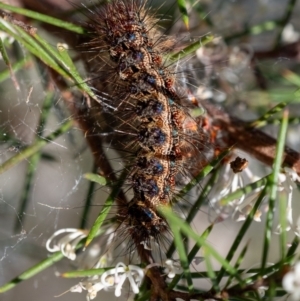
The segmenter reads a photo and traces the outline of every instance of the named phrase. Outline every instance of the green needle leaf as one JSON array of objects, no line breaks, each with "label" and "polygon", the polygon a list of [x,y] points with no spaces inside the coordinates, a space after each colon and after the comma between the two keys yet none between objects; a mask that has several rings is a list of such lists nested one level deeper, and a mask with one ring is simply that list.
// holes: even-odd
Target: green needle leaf
[{"label": "green needle leaf", "polygon": [[185,25],[188,30],[189,27],[189,20],[188,13],[186,5],[186,1],[184,0],[177,0],[178,7],[182,15],[182,18]]},{"label": "green needle leaf", "polygon": [[37,152],[41,150],[42,147],[53,141],[60,136],[65,133],[69,131],[73,125],[73,121],[71,120],[66,120],[61,126],[61,127],[51,134],[44,138],[41,138],[33,143],[32,145],[25,148],[19,153],[11,158],[9,159],[1,165],[0,166],[0,174],[4,173],[6,171],[19,163],[25,159],[29,158],[31,156]]},{"label": "green needle leaf", "polygon": [[83,175],[84,178],[91,181],[95,182],[101,185],[101,186],[105,186],[107,183],[106,178],[103,177],[97,174],[91,173],[87,173]]},{"label": "green needle leaf", "polygon": [[274,218],[275,203],[277,195],[278,187],[278,179],[281,167],[284,150],[286,136],[288,124],[288,111],[286,110],[283,114],[283,121],[281,125],[278,137],[276,148],[276,157],[274,163],[273,171],[269,178],[267,185],[269,189],[270,193],[269,198],[269,209],[267,213],[265,233],[262,260],[261,271],[263,277],[264,275],[264,270],[266,266],[269,247],[271,239],[273,222]]},{"label": "green needle leaf", "polygon": [[32,267],[9,282],[1,287],[0,288],[0,293],[3,293],[13,288],[19,283],[32,277],[36,275],[60,260],[64,257],[62,253],[60,252],[56,252],[48,258],[44,260]]},{"label": "green needle leaf", "polygon": [[8,10],[12,12],[20,14],[42,22],[57,26],[58,27],[63,28],[67,30],[72,31],[79,34],[84,34],[85,30],[81,27],[69,22],[65,22],[61,20],[39,13],[26,9],[9,5],[2,3],[0,3],[0,9],[3,9]]}]

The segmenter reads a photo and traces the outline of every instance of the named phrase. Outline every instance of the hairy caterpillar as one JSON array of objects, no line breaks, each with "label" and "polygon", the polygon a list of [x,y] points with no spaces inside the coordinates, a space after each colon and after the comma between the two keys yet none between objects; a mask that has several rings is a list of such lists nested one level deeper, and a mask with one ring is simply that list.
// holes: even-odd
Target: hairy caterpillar
[{"label": "hairy caterpillar", "polygon": [[171,205],[173,193],[178,182],[179,175],[186,172],[188,165],[192,172],[193,157],[201,155],[202,139],[202,131],[187,111],[186,107],[188,96],[175,77],[175,68],[172,64],[168,63],[167,56],[170,50],[174,48],[175,41],[161,34],[157,29],[157,20],[145,6],[145,1],[115,1],[110,3],[91,12],[92,16],[88,25],[92,37],[82,46],[89,56],[89,69],[92,76],[91,84],[106,100],[115,110],[107,123],[116,132],[130,134],[124,144],[135,155],[130,165],[127,179],[133,191],[133,196],[130,201],[124,201],[119,207],[117,215],[121,233],[130,238],[131,242],[139,251],[139,255],[146,261],[151,262],[150,258],[144,257],[146,247],[151,246],[151,240],[159,241],[161,235],[168,232],[168,224],[156,209],[161,205]]}]

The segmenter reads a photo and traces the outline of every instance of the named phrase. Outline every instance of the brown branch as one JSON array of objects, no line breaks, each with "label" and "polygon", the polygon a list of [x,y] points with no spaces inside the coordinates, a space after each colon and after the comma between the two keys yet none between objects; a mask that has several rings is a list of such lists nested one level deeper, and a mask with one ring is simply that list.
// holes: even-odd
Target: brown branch
[{"label": "brown branch", "polygon": [[[273,163],[276,156],[276,139],[270,136],[259,129],[249,128],[248,123],[228,114],[221,109],[207,102],[202,104],[212,119],[213,124],[218,126],[227,138],[226,142],[228,147],[232,145],[246,152],[267,165],[272,166]],[[283,160],[282,164],[292,168],[300,177],[300,154],[296,151],[286,146],[284,152]]]},{"label": "brown branch", "polygon": [[[117,183],[117,178],[108,158],[103,150],[103,140],[101,136],[94,134],[101,132],[97,126],[99,120],[95,120],[95,116],[99,116],[98,114],[101,110],[100,105],[91,99],[87,101],[86,99],[83,103],[79,101],[79,95],[77,96],[74,95],[62,77],[53,70],[49,68],[49,70],[56,85],[59,89],[61,93],[61,96],[64,100],[68,108],[72,115],[71,116],[75,121],[83,132],[85,138],[88,143],[95,161],[95,165],[99,168],[99,172],[107,179],[112,183]],[[124,194],[121,190],[116,199],[117,202],[127,199]],[[92,104],[89,106],[86,104],[88,103]]]},{"label": "brown branch", "polygon": [[0,10],[0,17],[8,21],[8,22],[18,26],[28,33],[28,34],[33,35],[36,33],[37,29],[34,27],[27,24],[22,21],[15,19],[13,15],[9,13],[3,12],[5,11]]},{"label": "brown branch", "polygon": [[256,59],[282,59],[282,58],[286,59],[295,60],[296,62],[300,62],[300,40],[289,44],[283,45],[274,49],[269,50],[265,51],[256,51],[254,55]]}]

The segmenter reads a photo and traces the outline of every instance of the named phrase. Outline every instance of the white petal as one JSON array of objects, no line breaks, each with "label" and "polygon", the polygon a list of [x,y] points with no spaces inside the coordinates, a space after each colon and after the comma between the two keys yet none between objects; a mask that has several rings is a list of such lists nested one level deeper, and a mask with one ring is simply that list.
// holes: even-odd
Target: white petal
[{"label": "white petal", "polygon": [[76,285],[72,287],[71,287],[69,291],[72,292],[76,292],[81,293],[83,289],[82,285],[80,283]]},{"label": "white petal", "polygon": [[282,285],[285,290],[290,293],[293,293],[295,289],[294,281],[295,279],[295,275],[293,271],[292,271],[290,272],[289,272],[284,276],[282,281]]},{"label": "white petal", "polygon": [[246,218],[244,214],[240,213],[237,219],[236,220],[237,222],[246,220]]},{"label": "white petal", "polygon": [[118,273],[122,273],[126,272],[127,268],[127,266],[122,262],[120,262],[116,265],[115,269],[114,269],[110,271],[114,271],[115,275],[115,282],[118,283]]},{"label": "white petal", "polygon": [[101,282],[97,282],[99,283],[96,283],[93,285],[92,286],[89,290],[90,291],[95,291],[97,292],[103,289],[104,287],[104,286]]},{"label": "white petal", "polygon": [[258,295],[259,293],[260,298],[263,298],[265,295],[265,293],[268,288],[264,287],[260,287],[257,289]]},{"label": "white petal", "polygon": [[46,249],[50,252],[55,252],[60,250],[59,246],[55,245],[51,249],[50,245],[53,239],[57,236],[63,233],[76,232],[78,231],[78,229],[70,228],[63,228],[65,229],[60,229],[53,233],[53,235],[47,240],[46,245]]},{"label": "white petal", "polygon": [[169,259],[165,261],[166,269],[167,276],[170,278],[174,278],[176,274],[175,272],[175,268],[172,260]]},{"label": "white petal", "polygon": [[138,276],[138,281],[141,282],[143,280],[144,276],[144,270],[138,266],[133,265],[129,265],[128,267],[130,271],[134,271],[137,272],[139,277]]},{"label": "white petal", "polygon": [[296,181],[300,182],[300,178],[296,172],[292,169],[287,167],[284,168],[285,173],[287,173],[290,177],[293,182],[297,182]]},{"label": "white petal", "polygon": [[171,279],[175,277],[176,274],[174,270],[171,271],[170,270],[167,276],[169,276],[167,277]]},{"label": "white petal", "polygon": [[121,289],[123,285],[126,278],[126,276],[124,273],[120,278],[119,276],[119,281],[115,289],[115,296],[117,297],[121,296]]},{"label": "white petal", "polygon": [[[81,237],[80,240],[85,237],[86,237],[86,233],[85,233],[81,230],[74,228],[64,228],[57,231],[47,240],[46,245],[46,249],[50,252],[55,252],[60,250],[66,257],[68,257],[68,253],[70,253],[70,246],[68,246],[72,240],[76,239],[77,237]],[[59,240],[57,244],[52,247],[50,245],[54,238],[64,233],[68,233]],[[75,256],[72,253],[71,257]],[[66,250],[64,249],[67,248]]]},{"label": "white petal", "polygon": [[139,288],[132,276],[130,273],[128,276],[128,279],[130,283],[132,290],[134,294],[138,294],[139,292]]},{"label": "white petal", "polygon": [[89,292],[87,295],[87,299],[88,301],[92,300],[97,296],[97,292],[91,291],[93,292]]},{"label": "white petal", "polygon": [[64,248],[61,249],[62,254],[67,258],[71,260],[75,260],[76,258],[76,254],[75,254],[73,249],[71,245],[70,244],[66,244],[64,247]]},{"label": "white petal", "polygon": [[279,173],[278,178],[278,180],[280,184],[285,182],[287,178],[286,176],[287,175],[283,173]]}]

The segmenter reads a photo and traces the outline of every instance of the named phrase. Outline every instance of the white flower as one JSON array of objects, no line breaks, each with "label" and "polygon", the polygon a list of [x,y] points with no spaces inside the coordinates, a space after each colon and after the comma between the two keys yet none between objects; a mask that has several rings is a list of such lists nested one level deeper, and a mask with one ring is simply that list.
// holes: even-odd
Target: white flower
[{"label": "white flower", "polygon": [[291,23],[288,23],[284,28],[282,32],[281,38],[284,43],[293,43],[298,41],[300,36],[299,32],[296,31],[294,27]]},{"label": "white flower", "polygon": [[[215,213],[217,214],[217,220],[214,220],[214,222],[218,221],[222,221],[230,217],[238,221],[243,221],[251,210],[259,194],[263,187],[259,187],[255,189],[250,193],[248,195],[244,195],[226,204],[223,204],[223,199],[228,195],[243,187],[249,183],[252,183],[260,179],[253,174],[249,168],[242,169],[242,172],[233,172],[230,164],[226,164],[221,172],[222,176],[220,180],[216,184],[212,193],[212,197],[210,199],[210,205]],[[254,220],[256,221],[260,221],[261,212],[257,210]]]},{"label": "white flower", "polygon": [[[287,195],[287,201],[286,214],[287,226],[285,230],[285,231],[289,231],[293,226],[294,224],[293,220],[292,211],[293,189],[297,189],[295,182],[297,181],[300,182],[300,178],[294,170],[290,168],[284,166],[283,171],[283,172],[279,174],[279,180],[278,187],[279,191],[284,191]],[[297,222],[296,228],[296,230],[294,225],[294,230],[294,231],[297,236],[300,236],[300,217]],[[277,233],[281,233],[282,229],[281,230],[280,224],[277,228]]]},{"label": "white flower", "polygon": [[176,274],[176,269],[174,265],[174,263],[171,259],[167,259],[165,262],[165,272],[169,278],[174,278]]},{"label": "white flower", "polygon": [[[89,282],[87,281],[82,283],[83,289],[84,289],[88,291],[87,298],[88,301],[92,300],[96,297],[98,292],[104,288],[106,287],[100,282],[101,281],[95,283]],[[108,285],[107,287],[109,287]]]},{"label": "white flower", "polygon": [[105,272],[100,276],[95,276],[90,278],[83,282],[79,282],[78,284],[70,288],[69,292],[76,292],[80,293],[84,290],[87,290],[87,301],[93,300],[97,295],[98,292],[103,289],[106,290],[115,290],[115,296],[117,297],[121,296],[121,289],[127,277],[130,283],[133,293],[135,294],[139,293],[139,287],[142,282],[144,278],[144,271],[140,267],[133,265],[129,265],[127,266],[121,262],[116,265],[116,267]]},{"label": "white flower", "polygon": [[[166,259],[163,265],[158,263],[153,263],[146,266],[145,271],[146,271],[151,268],[157,266],[162,266],[165,268],[165,272],[169,278],[174,278],[176,274],[176,270],[180,272],[182,270],[180,266],[174,264],[174,261],[170,259]],[[197,261],[197,259],[200,259],[201,261],[200,257],[195,257]],[[196,264],[198,264],[197,262]]]},{"label": "white flower", "polygon": [[83,289],[85,289],[82,282],[79,282],[78,284],[74,286],[69,289],[70,292],[76,292],[81,293]]},{"label": "white flower", "polygon": [[[57,231],[47,240],[46,245],[46,249],[50,252],[54,252],[61,251],[64,256],[71,260],[75,260],[76,256],[75,252],[77,244],[84,238],[87,237],[87,232],[79,229],[69,228],[65,228]],[[68,234],[62,237],[57,243],[53,245],[53,247],[50,246],[54,239],[55,238],[60,235],[65,233],[69,233]]]},{"label": "white flower", "polygon": [[87,301],[93,300],[97,295],[98,292],[103,289],[107,290],[113,286],[114,282],[107,282],[107,284],[105,285],[100,281],[98,276],[97,276],[83,282],[79,282],[78,284],[70,288],[69,292],[76,292],[80,293],[84,290],[87,290]]},{"label": "white flower", "polygon": [[115,268],[107,271],[102,274],[101,279],[101,283],[105,286],[109,286],[109,283],[110,285],[112,279],[114,279],[115,291],[115,296],[118,297],[121,295],[121,289],[127,277],[128,279],[131,287],[134,294],[138,294],[139,292],[139,286],[144,278],[144,271],[140,267],[133,265],[129,265],[127,266],[123,263],[121,262],[117,264]]},{"label": "white flower", "polygon": [[263,298],[264,297],[266,292],[269,288],[270,287],[264,286],[259,286],[257,289],[258,295],[259,293],[260,298]]},{"label": "white flower", "polygon": [[[114,249],[113,244],[114,244],[115,228],[109,225],[101,228],[101,235],[97,239],[97,243],[89,246],[87,252],[84,252],[84,258],[83,256],[81,267],[82,269],[99,268],[110,266],[113,259],[113,253]],[[96,260],[98,262],[95,264]]]},{"label": "white flower", "polygon": [[294,269],[286,274],[285,275],[283,278],[282,283],[283,288],[290,294],[291,294],[291,298],[294,300],[299,300],[300,298],[300,262],[297,262],[294,267]]}]

